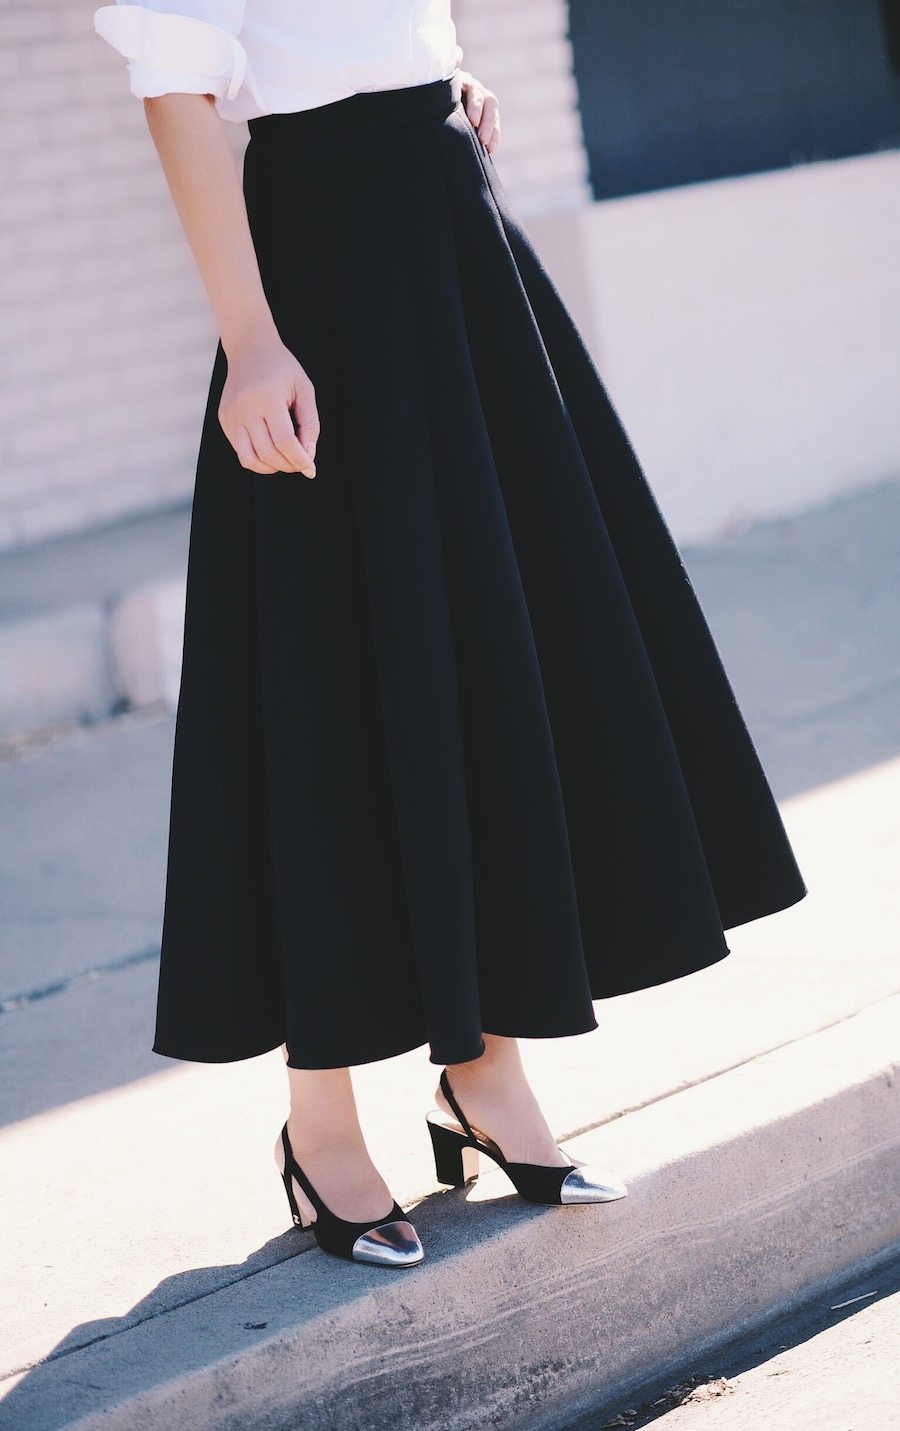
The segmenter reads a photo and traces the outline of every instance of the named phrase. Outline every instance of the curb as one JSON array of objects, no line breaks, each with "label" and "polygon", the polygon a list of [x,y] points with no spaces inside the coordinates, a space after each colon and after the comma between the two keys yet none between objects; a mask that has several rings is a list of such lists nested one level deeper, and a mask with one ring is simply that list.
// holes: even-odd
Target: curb
[{"label": "curb", "polygon": [[68,721],[96,720],[109,712],[117,698],[115,679],[105,644],[105,612],[99,603],[85,602],[45,615],[34,616],[0,625],[0,734]]},{"label": "curb", "polygon": [[567,1141],[573,1157],[609,1164],[627,1178],[629,1197],[601,1208],[536,1209],[504,1196],[509,1186],[498,1169],[483,1173],[477,1189],[498,1200],[474,1203],[460,1191],[429,1195],[414,1210],[428,1252],[423,1266],[396,1274],[335,1261],[311,1245],[287,1260],[37,1367],[16,1380],[0,1410],[0,1427],[125,1431],[179,1426],[180,1431],[236,1431],[237,1427],[415,1431],[462,1431],[480,1427],[551,1428],[616,1399],[760,1322],[900,1241],[896,1172],[900,1161],[900,996],[891,996],[832,1026]]},{"label": "curb", "polygon": [[59,723],[96,721],[124,709],[164,704],[173,709],[177,699],[182,649],[185,591],[183,578],[143,583],[110,602],[90,601],[0,624],[0,736],[11,736]]}]

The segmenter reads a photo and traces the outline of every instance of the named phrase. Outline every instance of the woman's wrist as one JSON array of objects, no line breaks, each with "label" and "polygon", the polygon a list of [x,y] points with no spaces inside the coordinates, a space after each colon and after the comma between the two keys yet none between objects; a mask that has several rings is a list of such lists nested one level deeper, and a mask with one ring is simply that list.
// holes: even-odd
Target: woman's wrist
[{"label": "woman's wrist", "polygon": [[254,312],[237,315],[220,324],[220,336],[223,348],[228,358],[233,358],[236,352],[256,344],[271,340],[280,341],[280,336],[268,305]]}]

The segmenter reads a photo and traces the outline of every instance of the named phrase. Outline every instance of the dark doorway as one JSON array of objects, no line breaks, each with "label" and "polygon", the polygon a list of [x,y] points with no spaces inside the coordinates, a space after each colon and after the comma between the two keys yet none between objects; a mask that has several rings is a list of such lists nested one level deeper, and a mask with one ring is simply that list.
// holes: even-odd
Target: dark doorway
[{"label": "dark doorway", "polygon": [[576,73],[595,196],[601,198],[900,146],[900,0],[570,0],[570,22]]}]

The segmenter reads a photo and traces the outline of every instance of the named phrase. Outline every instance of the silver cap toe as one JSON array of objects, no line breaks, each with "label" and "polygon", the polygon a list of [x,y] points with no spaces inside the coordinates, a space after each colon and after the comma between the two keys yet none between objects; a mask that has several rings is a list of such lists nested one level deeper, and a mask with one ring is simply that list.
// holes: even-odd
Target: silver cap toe
[{"label": "silver cap toe", "polygon": [[572,1168],[561,1184],[559,1201],[563,1204],[600,1203],[619,1199],[627,1195],[627,1188],[624,1183],[608,1170],[589,1165]]},{"label": "silver cap toe", "polygon": [[424,1249],[412,1224],[406,1220],[396,1220],[371,1229],[357,1238],[353,1245],[352,1256],[354,1260],[378,1265],[393,1266],[413,1265],[422,1261],[424,1254]]}]

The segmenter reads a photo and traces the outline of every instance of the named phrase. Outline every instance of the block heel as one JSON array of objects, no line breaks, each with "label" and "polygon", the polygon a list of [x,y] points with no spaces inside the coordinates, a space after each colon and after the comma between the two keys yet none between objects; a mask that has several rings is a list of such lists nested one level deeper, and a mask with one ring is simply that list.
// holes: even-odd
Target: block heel
[{"label": "block heel", "polygon": [[460,1187],[478,1178],[479,1170],[479,1152],[466,1135],[444,1125],[439,1121],[442,1115],[437,1111],[425,1116],[431,1138],[437,1181],[443,1185]]}]

